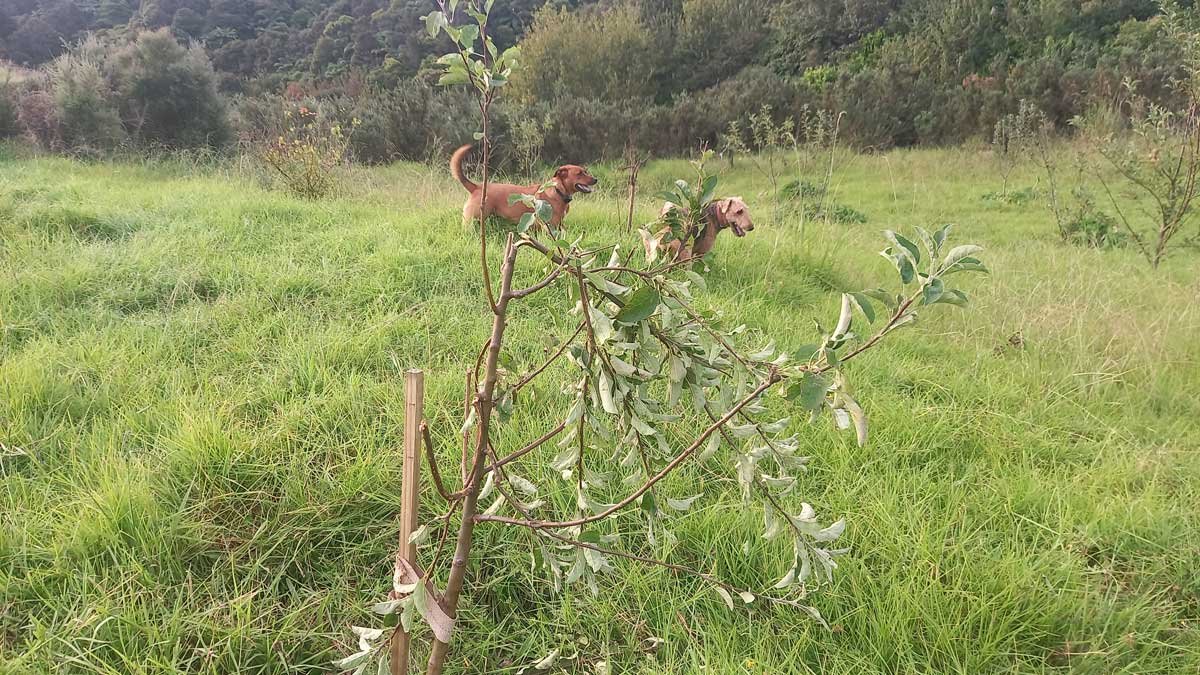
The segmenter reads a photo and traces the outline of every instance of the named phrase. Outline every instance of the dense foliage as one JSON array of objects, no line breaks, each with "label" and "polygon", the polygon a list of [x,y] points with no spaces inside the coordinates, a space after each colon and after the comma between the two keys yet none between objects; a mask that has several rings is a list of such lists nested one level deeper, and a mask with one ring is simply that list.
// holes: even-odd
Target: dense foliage
[{"label": "dense foliage", "polygon": [[[514,82],[517,95],[499,113],[497,134],[520,128],[540,141],[542,156],[570,155],[577,161],[616,156],[629,142],[656,154],[677,153],[703,140],[715,145],[727,125],[770,103],[782,120],[804,105],[847,112],[841,135],[861,147],[946,143],[990,134],[997,121],[1028,99],[1061,130],[1091,106],[1111,104],[1125,78],[1138,81],[1140,93],[1169,108],[1180,108],[1168,84],[1181,61],[1164,34],[1156,0],[953,0],[507,0],[494,6],[492,38],[501,49],[521,43],[529,75]],[[422,0],[13,0],[0,7],[0,57],[29,68],[47,65],[91,33],[120,46],[144,29],[168,29],[183,45],[195,40],[208,53],[225,94],[251,97],[250,108],[278,109],[281,92],[312,107],[327,105],[364,122],[352,143],[361,159],[426,158],[469,138],[470,125],[452,121],[471,112],[459,96],[428,93],[434,58],[449,49],[445,36],[430,37],[421,22],[431,3]]]}]

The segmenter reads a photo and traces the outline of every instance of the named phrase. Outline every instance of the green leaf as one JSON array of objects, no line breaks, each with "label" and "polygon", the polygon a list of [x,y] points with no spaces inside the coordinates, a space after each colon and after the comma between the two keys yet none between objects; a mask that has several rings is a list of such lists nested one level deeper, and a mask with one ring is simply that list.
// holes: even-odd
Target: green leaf
[{"label": "green leaf", "polygon": [[904,257],[901,257],[899,271],[902,283],[906,285],[912,282],[915,276],[915,268],[908,258]]},{"label": "green leaf", "polygon": [[698,457],[698,462],[704,462],[713,457],[720,448],[722,435],[718,433],[714,433],[709,438],[705,448]]},{"label": "green leaf", "polygon": [[805,410],[812,411],[819,410],[824,403],[830,384],[821,375],[809,372],[804,374],[800,381],[791,385],[788,390],[787,397]]},{"label": "green leaf", "polygon": [[688,511],[696,500],[700,498],[703,494],[698,494],[687,498],[677,499],[668,498],[667,501],[668,506],[673,509],[679,511]]},{"label": "green leaf", "polygon": [[410,544],[419,546],[427,539],[429,532],[429,523],[426,523],[419,528],[410,535],[408,540]]},{"label": "green leaf", "polygon": [[535,214],[532,212],[528,212],[523,214],[517,225],[518,232],[525,233],[529,231],[535,222]]},{"label": "green leaf", "polygon": [[446,17],[443,12],[437,11],[429,14],[423,17],[426,27],[429,37],[436,37],[440,31],[449,25]]},{"label": "green leaf", "polygon": [[955,289],[945,290],[941,297],[935,302],[938,304],[949,304],[959,306],[966,306],[968,303],[968,297],[963,291]]},{"label": "green leaf", "polygon": [[950,268],[960,261],[983,250],[982,246],[972,245],[960,245],[950,250],[945,259],[943,264],[944,268]]},{"label": "green leaf", "polygon": [[549,223],[553,217],[553,207],[548,201],[542,200],[537,200],[535,207],[535,211],[539,220],[546,223]]},{"label": "green leaf", "polygon": [[465,25],[461,27],[459,34],[456,39],[457,42],[468,50],[472,49],[475,41],[478,38],[479,30],[478,26],[470,25]]},{"label": "green leaf", "polygon": [[943,246],[952,228],[952,224],[944,224],[933,236],[933,240],[935,245],[935,249],[938,250]]},{"label": "green leaf", "polygon": [[457,69],[451,69],[442,75],[437,83],[441,86],[450,86],[470,83],[469,77],[465,70]]},{"label": "green leaf", "polygon": [[734,609],[734,603],[731,595],[725,588],[718,586],[714,586],[713,588],[722,599],[730,610]]},{"label": "green leaf", "polygon": [[794,359],[801,362],[810,362],[817,354],[821,349],[819,345],[813,344],[806,344],[797,349],[793,354]]},{"label": "green leaf", "polygon": [[894,247],[889,247],[880,253],[882,256],[891,261],[899,273],[902,283],[907,285],[912,281],[915,275],[915,269],[909,256],[902,253],[896,253]]},{"label": "green leaf", "polygon": [[828,365],[834,368],[838,368],[842,362],[835,348],[824,348],[822,352]]},{"label": "green leaf", "polygon": [[714,175],[706,178],[703,182],[701,188],[701,196],[698,205],[703,206],[712,201],[718,182],[718,177]]},{"label": "green leaf", "polygon": [[895,309],[897,305],[895,296],[881,288],[871,289],[862,291],[863,294],[882,303],[890,309]]},{"label": "green leaf", "polygon": [[869,300],[867,295],[863,293],[852,292],[848,294],[857,308],[861,312],[868,322],[873,324],[875,320],[875,314],[874,309]]},{"label": "green leaf", "polygon": [[622,323],[631,324],[640,323],[654,314],[662,300],[658,291],[650,286],[642,286],[627,298],[626,303],[615,316],[615,320]]},{"label": "green leaf", "polygon": [[513,67],[516,66],[520,59],[521,55],[521,50],[519,46],[514,46],[505,50],[498,58],[497,63],[503,66]]},{"label": "green leaf", "polygon": [[642,497],[640,506],[642,510],[651,515],[656,515],[658,511],[656,500],[652,492],[647,491]]},{"label": "green leaf", "polygon": [[942,296],[944,289],[944,284],[940,278],[934,277],[927,282],[923,289],[923,293],[922,304],[929,305],[935,303]]},{"label": "green leaf", "polygon": [[898,233],[890,230],[885,230],[885,237],[896,246],[907,252],[911,259],[914,266],[919,264],[921,260],[920,250],[913,242]]},{"label": "green leaf", "polygon": [[932,237],[928,231],[918,225],[914,227],[930,259],[936,260],[936,245]]},{"label": "green leaf", "polygon": [[988,268],[980,261],[973,257],[965,257],[960,260],[950,267],[944,270],[942,274],[947,275],[959,272],[978,272],[986,274],[989,273]]}]

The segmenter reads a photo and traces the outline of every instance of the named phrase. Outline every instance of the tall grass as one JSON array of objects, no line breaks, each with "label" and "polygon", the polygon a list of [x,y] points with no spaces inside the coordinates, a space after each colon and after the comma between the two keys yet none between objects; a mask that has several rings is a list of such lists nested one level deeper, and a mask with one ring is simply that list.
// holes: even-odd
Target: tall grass
[{"label": "tall grass", "polygon": [[[453,462],[463,375],[488,329],[472,234],[458,222],[462,191],[443,172],[409,164],[356,172],[349,195],[313,204],[261,190],[239,173],[216,165],[163,166],[25,158],[0,161],[0,671],[18,673],[324,673],[347,624],[359,621],[390,575],[399,479],[403,367],[427,369],[427,410],[446,462]],[[996,206],[979,198],[999,186],[986,159],[971,151],[942,150],[854,157],[833,186],[837,200],[866,213],[868,224],[846,226],[789,220],[741,239],[721,238],[704,302],[751,327],[801,345],[811,339],[811,315],[829,312],[840,290],[878,285],[890,272],[876,253],[879,229],[957,222],[963,239],[986,244],[994,279],[965,314],[942,313],[855,365],[874,435],[866,449],[824,426],[802,430],[815,458],[800,495],[824,513],[847,516],[850,552],[834,585],[811,599],[835,626],[829,633],[794,612],[762,607],[731,612],[705,587],[662,570],[623,565],[597,596],[558,601],[530,575],[528,558],[511,532],[484,527],[456,655],[460,672],[509,672],[559,646],[620,673],[1069,672],[1179,673],[1200,669],[1200,424],[1200,280],[1195,251],[1179,255],[1155,274],[1131,251],[1063,247],[1042,203]],[[731,487],[698,466],[675,479],[695,483],[713,498],[678,530],[682,544],[672,555],[753,587],[779,577]],[[598,167],[607,190],[574,201],[568,226],[596,241],[625,238],[621,183],[612,168]],[[570,329],[559,306],[515,316],[513,360],[520,366],[538,363],[548,339]],[[658,162],[644,170],[637,217],[649,221],[665,177],[686,174],[679,162]],[[722,192],[744,195],[764,222],[771,209],[755,176],[741,167],[722,181]],[[547,427],[562,414],[555,392],[540,392]],[[1022,166],[1011,177],[1015,186],[1033,185],[1035,172]],[[505,429],[514,441],[543,429]]]}]

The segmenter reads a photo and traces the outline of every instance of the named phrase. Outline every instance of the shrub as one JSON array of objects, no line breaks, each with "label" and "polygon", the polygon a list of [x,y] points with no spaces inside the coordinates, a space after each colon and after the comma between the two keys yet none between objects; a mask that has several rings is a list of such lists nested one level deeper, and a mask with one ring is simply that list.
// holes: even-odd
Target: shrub
[{"label": "shrub", "polygon": [[0,79],[0,139],[12,138],[20,134],[21,129],[18,119],[17,88],[7,79]]},{"label": "shrub", "polygon": [[513,95],[523,103],[585,97],[608,101],[635,99],[652,99],[656,96],[655,77],[662,61],[662,51],[654,35],[643,20],[637,3],[625,1],[605,10],[587,10],[573,13],[548,7],[538,12],[532,27],[521,43],[522,67],[513,80]]},{"label": "shrub", "polygon": [[111,90],[102,70],[102,64],[93,57],[94,45],[86,45],[81,48],[58,57],[49,69],[51,87],[61,131],[61,139],[66,146],[75,151],[89,149],[112,150],[125,139],[125,131]]},{"label": "shrub", "polygon": [[[351,149],[355,159],[368,163],[381,163],[400,159],[424,161],[436,157],[444,162],[450,149],[464,143],[471,142],[478,111],[463,92],[437,89],[418,79],[411,79],[390,90],[371,90],[353,99],[346,99],[343,104],[350,116],[361,121],[351,139]],[[498,132],[504,132],[503,120],[498,120]],[[351,121],[343,119],[343,125]]]},{"label": "shrub", "polygon": [[339,181],[337,174],[348,158],[349,138],[338,121],[324,118],[304,105],[284,110],[283,117],[287,126],[279,136],[259,146],[258,157],[269,171],[272,181],[302,199],[319,199],[330,195],[337,189]]},{"label": "shrub", "polygon": [[813,209],[807,214],[810,218],[829,221],[833,223],[846,225],[857,224],[864,224],[869,220],[865,214],[847,205],[831,203],[819,203],[809,207]]},{"label": "shrub", "polygon": [[43,148],[52,150],[61,148],[61,127],[54,99],[49,92],[37,88],[24,92],[18,99],[18,108],[17,113],[18,121],[22,129],[31,140]]},{"label": "shrub", "polygon": [[982,196],[983,201],[1018,206],[1023,205],[1035,200],[1038,196],[1037,190],[1031,187],[1027,187],[1019,190],[993,191],[986,193]]},{"label": "shrub", "polygon": [[225,105],[217,90],[217,77],[203,48],[195,44],[185,47],[178,43],[167,28],[156,31],[140,33],[133,42],[112,54],[108,67],[122,107],[121,112],[135,140],[173,148],[218,147],[230,141],[230,132]]},{"label": "shrub", "polygon": [[994,126],[991,140],[993,157],[1002,180],[1001,198],[1007,202],[1009,190],[1009,180],[1013,171],[1029,154],[1035,144],[1044,124],[1044,116],[1041,111],[1022,99],[1017,112],[1004,115]]},{"label": "shrub", "polygon": [[785,199],[796,200],[819,199],[824,197],[825,192],[824,187],[806,180],[796,179],[784,184],[781,190],[781,194]]},{"label": "shrub", "polygon": [[1118,224],[1115,218],[1095,208],[1090,200],[1081,202],[1083,206],[1070,217],[1064,225],[1065,236],[1068,242],[1087,247],[1101,249],[1108,249],[1125,245],[1127,236],[1118,229]]}]

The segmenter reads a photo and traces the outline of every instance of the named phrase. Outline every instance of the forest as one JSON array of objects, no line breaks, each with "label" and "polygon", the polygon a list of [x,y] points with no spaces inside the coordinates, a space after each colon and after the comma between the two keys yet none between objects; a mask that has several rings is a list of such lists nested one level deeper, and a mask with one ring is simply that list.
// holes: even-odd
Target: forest
[{"label": "forest", "polygon": [[[848,142],[862,149],[951,144],[990,136],[997,121],[1029,100],[1062,130],[1091,109],[1117,106],[1131,81],[1151,100],[1176,107],[1168,83],[1178,75],[1179,56],[1162,36],[1158,4],[1151,0],[639,0],[512,0],[495,4],[490,25],[498,48],[520,45],[525,66],[497,119],[497,134],[546,156],[569,154],[579,162],[619,156],[628,145],[659,155],[680,154],[703,143],[720,148],[731,125],[768,106],[778,122],[807,109],[845,113],[838,133]],[[0,77],[0,134],[33,136],[56,149],[95,151],[117,146],[226,145],[238,139],[272,138],[281,125],[281,100],[300,104],[348,127],[358,121],[350,142],[357,160],[374,163],[436,156],[469,138],[477,114],[459,94],[436,88],[436,59],[451,49],[446,35],[431,37],[422,20],[431,4],[422,0],[142,0],[11,0],[0,8],[0,58],[11,63]],[[192,91],[171,115],[187,120],[195,109],[209,132],[182,139],[170,134],[147,135],[143,115],[129,109],[128,81],[115,54],[153,30],[196,52],[190,58],[193,81],[171,84],[180,72],[144,84]],[[72,119],[100,110],[109,120]],[[82,58],[89,76],[65,65]],[[183,49],[164,49],[182,59]]]}]

